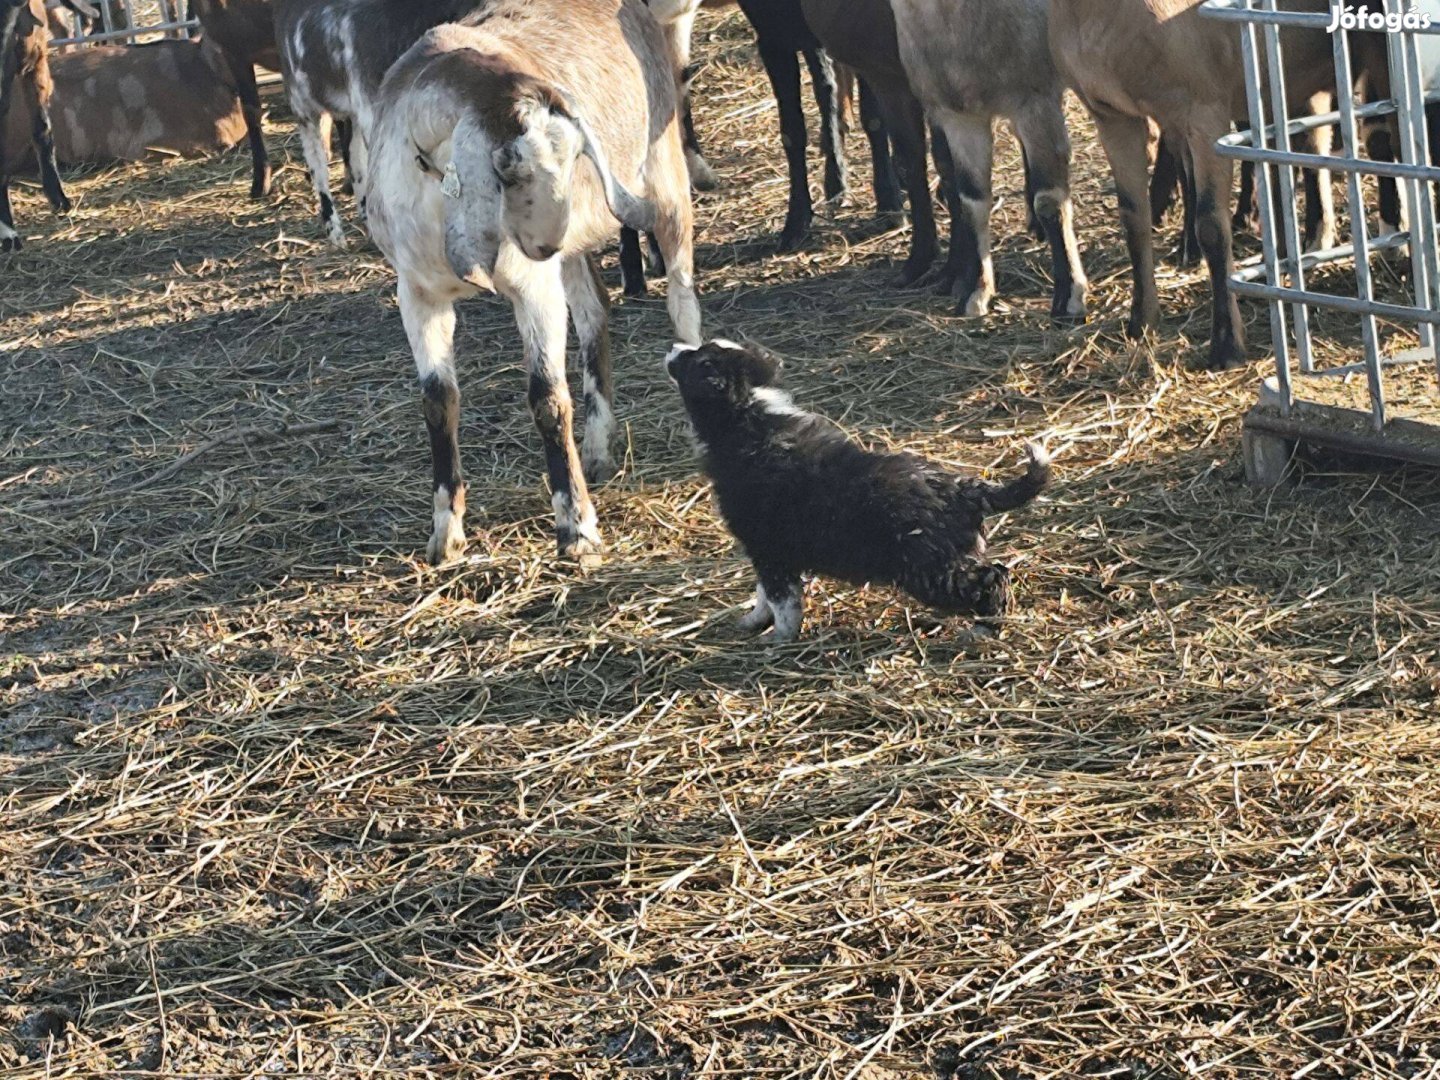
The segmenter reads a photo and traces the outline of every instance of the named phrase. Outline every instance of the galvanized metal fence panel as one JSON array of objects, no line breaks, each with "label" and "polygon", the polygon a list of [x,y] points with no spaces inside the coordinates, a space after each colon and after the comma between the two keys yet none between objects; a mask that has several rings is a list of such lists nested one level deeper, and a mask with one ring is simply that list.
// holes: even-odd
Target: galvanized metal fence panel
[{"label": "galvanized metal fence panel", "polygon": [[[1274,0],[1206,0],[1203,14],[1234,23],[1240,35],[1250,128],[1220,141],[1221,155],[1254,163],[1263,255],[1257,265],[1239,267],[1232,280],[1235,293],[1269,303],[1280,412],[1287,418],[1304,394],[1303,378],[1318,375],[1312,341],[1312,309],[1325,308],[1357,314],[1361,324],[1363,359],[1327,374],[1363,370],[1367,378],[1372,429],[1383,434],[1387,421],[1384,367],[1377,319],[1413,325],[1440,378],[1440,275],[1435,198],[1440,168],[1431,163],[1424,105],[1440,100],[1440,0],[1373,0],[1369,9],[1398,20],[1386,39],[1391,98],[1363,106],[1356,105],[1349,34],[1332,33],[1338,109],[1324,115],[1293,120],[1288,115],[1280,28],[1299,27],[1326,31],[1337,18],[1337,4],[1327,13],[1283,11]],[[1347,176],[1351,230],[1351,243],[1303,254],[1295,201],[1295,168],[1339,171]],[[1365,176],[1394,178],[1403,193],[1408,220],[1400,231],[1371,236],[1363,197]],[[1409,247],[1410,258],[1409,303],[1377,301],[1371,273],[1372,254]],[[1360,157],[1360,121],[1393,115],[1399,161],[1382,163]],[[1306,274],[1315,267],[1343,260],[1354,263],[1356,287],[1353,296],[1319,292],[1307,285]],[[1339,125],[1342,151],[1333,157],[1295,151],[1294,138],[1321,125]],[[1406,15],[1429,15],[1433,21],[1427,29]],[[1271,198],[1278,182],[1280,199]]]}]

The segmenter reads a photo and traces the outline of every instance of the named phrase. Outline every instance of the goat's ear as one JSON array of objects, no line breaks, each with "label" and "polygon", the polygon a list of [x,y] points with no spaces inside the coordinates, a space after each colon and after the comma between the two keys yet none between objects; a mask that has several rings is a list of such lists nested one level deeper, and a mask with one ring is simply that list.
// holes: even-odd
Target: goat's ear
[{"label": "goat's ear", "polygon": [[778,378],[782,362],[776,355],[757,345],[749,345],[745,347],[741,365],[747,382],[754,387],[771,386]]}]

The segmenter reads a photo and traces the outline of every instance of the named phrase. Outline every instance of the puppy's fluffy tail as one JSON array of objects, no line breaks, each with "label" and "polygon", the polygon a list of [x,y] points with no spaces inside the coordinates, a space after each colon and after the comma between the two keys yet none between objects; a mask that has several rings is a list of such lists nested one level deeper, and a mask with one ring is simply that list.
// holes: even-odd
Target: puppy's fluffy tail
[{"label": "puppy's fluffy tail", "polygon": [[1031,502],[1049,484],[1052,475],[1051,458],[1048,452],[1041,444],[1031,441],[1026,444],[1029,461],[1027,471],[1021,476],[1004,484],[985,484],[984,500],[988,512],[1001,512],[1017,509]]}]

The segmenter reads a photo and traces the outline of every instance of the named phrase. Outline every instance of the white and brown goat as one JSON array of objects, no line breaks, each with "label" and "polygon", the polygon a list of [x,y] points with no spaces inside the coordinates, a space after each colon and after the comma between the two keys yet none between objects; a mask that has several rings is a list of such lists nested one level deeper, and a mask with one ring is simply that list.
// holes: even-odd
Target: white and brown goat
[{"label": "white and brown goat", "polygon": [[[464,551],[465,492],[458,451],[459,393],[453,355],[454,301],[482,291],[498,292],[512,303],[529,370],[529,404],[544,446],[560,553],[583,558],[599,551],[601,540],[587,485],[612,475],[612,381],[608,339],[608,300],[589,257],[623,224],[655,234],[668,265],[668,308],[678,341],[699,343],[700,313],[693,282],[692,214],[673,67],[660,27],[641,0],[495,0],[476,26],[443,25],[428,32],[391,68],[382,86],[372,133],[367,200],[371,234],[397,271],[399,305],[421,382],[433,463],[433,530],[427,554],[437,564]],[[585,436],[578,454],[572,431],[573,408],[566,378],[567,311],[576,328],[584,384]]]},{"label": "white and brown goat", "polygon": [[[31,121],[31,136],[38,160],[43,190],[53,209],[59,213],[68,213],[71,207],[59,177],[49,111],[53,87],[48,58],[49,22],[43,0],[0,0],[0,251],[19,250],[22,241],[15,228],[9,193],[9,176],[4,164],[6,160],[5,129],[10,112],[15,83],[19,82],[25,110]],[[83,0],[64,0],[65,6],[78,14],[93,18],[97,11]]]},{"label": "white and brown goat", "polygon": [[369,130],[373,119],[375,99],[386,71],[430,27],[461,20],[484,6],[486,0],[277,0],[275,13],[277,42],[286,86],[319,205],[319,217],[334,247],[345,247],[345,232],[328,183],[331,119],[342,125],[341,135],[351,186],[362,200]]},{"label": "white and brown goat", "polygon": [[1078,253],[1069,186],[1070,142],[1063,111],[1064,84],[1050,58],[1047,29],[1048,0],[893,0],[901,56],[911,89],[946,137],[953,162],[955,193],[950,254],[945,273],[964,315],[986,315],[995,292],[990,233],[995,118],[1009,117],[1020,140],[1033,193],[1033,211],[1051,246],[1054,284],[1050,314],[1057,319],[1084,319],[1088,284]]}]

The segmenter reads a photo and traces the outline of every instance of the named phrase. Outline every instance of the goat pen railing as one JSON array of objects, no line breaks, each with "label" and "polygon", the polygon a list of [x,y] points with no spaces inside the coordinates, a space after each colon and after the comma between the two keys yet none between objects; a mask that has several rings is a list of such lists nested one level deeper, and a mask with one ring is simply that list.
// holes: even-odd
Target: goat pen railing
[{"label": "goat pen railing", "polygon": [[[1440,266],[1437,262],[1435,191],[1440,169],[1430,164],[1425,105],[1440,98],[1440,90],[1425,91],[1440,80],[1440,38],[1426,36],[1440,34],[1440,1],[1371,0],[1378,12],[1396,17],[1396,32],[1386,34],[1391,98],[1362,106],[1355,103],[1350,36],[1341,29],[1332,34],[1338,110],[1292,121],[1288,114],[1280,28],[1292,27],[1328,30],[1337,19],[1339,4],[1322,13],[1279,10],[1276,0],[1209,0],[1201,6],[1205,16],[1235,22],[1240,33],[1250,129],[1227,137],[1217,147],[1222,156],[1254,163],[1263,255],[1257,265],[1240,267],[1231,279],[1235,294],[1268,302],[1276,373],[1262,385],[1261,402],[1245,419],[1246,471],[1253,483],[1272,484],[1281,480],[1298,441],[1440,466],[1440,424],[1387,416],[1386,367],[1401,361],[1430,360],[1440,390]],[[1331,170],[1347,175],[1351,243],[1302,255],[1295,200],[1296,168]],[[1363,355],[1360,361],[1322,371],[1315,364],[1311,315],[1316,307],[1351,313],[1360,318]],[[1364,199],[1364,176],[1393,178],[1404,194],[1409,220],[1399,231],[1371,236]],[[1370,408],[1360,430],[1346,412],[1305,400],[1319,380],[1364,371]],[[1377,301],[1370,265],[1373,253],[1409,249],[1409,303]],[[1379,162],[1359,157],[1361,120],[1393,116],[1399,161]],[[1354,295],[1319,292],[1307,286],[1305,275],[1315,267],[1352,259],[1355,271]],[[1291,139],[1313,128],[1339,124],[1342,152],[1334,157],[1295,151]],[[1382,357],[1379,324],[1381,319],[1415,326],[1420,348],[1391,358]],[[1434,24],[1424,30],[1405,15],[1430,14]],[[1362,9],[1351,0],[1345,10],[1357,13]],[[1440,420],[1439,392],[1433,419]]]},{"label": "goat pen railing", "polygon": [[62,16],[72,32],[69,36],[57,38],[52,43],[57,46],[78,45],[116,42],[129,44],[160,37],[189,37],[198,27],[198,22],[190,17],[184,0],[91,0],[100,12],[100,24],[87,33],[79,17],[62,8]]}]

